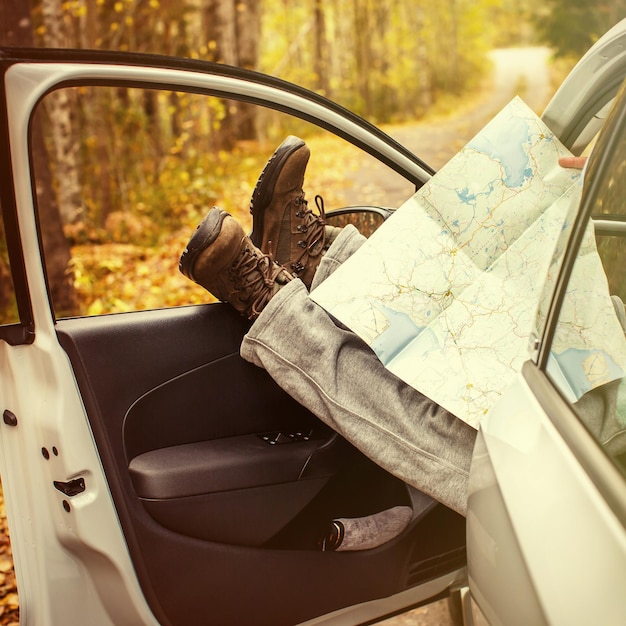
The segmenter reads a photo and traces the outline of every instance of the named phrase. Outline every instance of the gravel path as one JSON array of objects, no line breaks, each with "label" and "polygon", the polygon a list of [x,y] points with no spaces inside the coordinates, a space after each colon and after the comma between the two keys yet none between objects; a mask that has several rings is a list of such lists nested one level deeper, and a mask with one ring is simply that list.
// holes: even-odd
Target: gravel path
[{"label": "gravel path", "polygon": [[[536,113],[541,113],[551,95],[548,65],[550,50],[543,47],[499,49],[491,53],[493,68],[492,76],[488,86],[479,97],[469,99],[467,105],[447,116],[411,124],[385,127],[386,132],[403,144],[435,169],[439,169],[485,125],[515,95],[519,95]],[[411,194],[411,188],[397,176],[391,175],[386,167],[365,159],[346,176],[351,180],[351,190],[344,200],[348,205],[355,200],[354,188],[359,188],[359,202],[395,207],[399,206]]]}]

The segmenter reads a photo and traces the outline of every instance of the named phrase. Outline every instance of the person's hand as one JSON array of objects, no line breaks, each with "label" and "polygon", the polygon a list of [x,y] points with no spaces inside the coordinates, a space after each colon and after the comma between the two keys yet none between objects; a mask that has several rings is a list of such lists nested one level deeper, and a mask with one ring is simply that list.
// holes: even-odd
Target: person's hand
[{"label": "person's hand", "polygon": [[588,157],[572,156],[570,157],[561,157],[558,162],[560,166],[566,168],[583,169],[584,166]]}]

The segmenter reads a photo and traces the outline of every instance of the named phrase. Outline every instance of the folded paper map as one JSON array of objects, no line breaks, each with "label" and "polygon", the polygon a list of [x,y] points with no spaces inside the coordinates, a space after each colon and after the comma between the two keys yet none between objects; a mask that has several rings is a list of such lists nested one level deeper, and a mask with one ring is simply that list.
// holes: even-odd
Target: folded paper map
[{"label": "folded paper map", "polygon": [[[359,251],[310,294],[314,300],[363,339],[391,372],[474,427],[495,403],[528,356],[528,346],[542,290],[557,245],[563,245],[564,234],[581,197],[580,171],[559,167],[558,158],[569,154],[547,127],[519,98],[515,98],[464,148],[378,229]],[[603,279],[601,263],[592,250],[588,280]],[[607,316],[613,311],[606,291]]]}]

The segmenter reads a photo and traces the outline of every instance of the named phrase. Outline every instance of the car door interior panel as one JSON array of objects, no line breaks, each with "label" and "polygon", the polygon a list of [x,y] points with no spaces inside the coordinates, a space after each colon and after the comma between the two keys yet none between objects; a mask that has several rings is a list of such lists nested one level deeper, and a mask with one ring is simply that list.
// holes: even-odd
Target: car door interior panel
[{"label": "car door interior panel", "polygon": [[[385,472],[281,390],[265,372],[240,358],[238,348],[249,323],[224,304],[216,303],[172,309],[59,320],[57,335],[72,364],[132,558],[147,601],[160,622],[175,624],[268,624],[266,615],[276,615],[275,604],[281,602],[280,623],[294,624],[345,606],[387,596],[462,567],[465,561],[465,519]],[[399,504],[413,506],[412,524],[397,538],[373,550],[346,552],[322,552],[317,542],[333,518],[366,516]]]},{"label": "car door interior panel", "polygon": [[[159,623],[188,625],[295,624],[353,605],[390,596],[440,577],[447,578],[435,590],[410,596],[431,600],[426,594],[442,593],[465,565],[465,519],[382,470],[283,391],[265,372],[240,358],[239,346],[250,324],[225,304],[210,304],[55,320],[58,341],[68,357],[136,576],[146,601]],[[62,63],[76,59],[58,52],[59,72],[73,75],[67,86],[79,88],[80,99],[93,97],[91,72],[103,70],[116,78],[96,78],[93,87],[129,91],[141,87],[169,92],[179,89],[207,97],[232,96],[291,113],[345,137],[418,186],[433,172],[411,153],[366,122],[312,94],[313,102],[285,83],[242,70],[231,71],[220,64],[193,70],[185,60],[178,69],[166,65],[156,77],[145,56],[125,67],[121,56],[113,55],[113,65],[104,69],[105,56],[90,57],[85,77],[80,80]],[[376,549],[350,552],[321,551],[318,543],[334,518],[367,516],[397,505],[411,505],[414,519],[401,535]],[[347,213],[359,216],[363,231],[373,230],[389,213],[386,209],[352,208]],[[93,168],[97,176],[102,174],[102,149],[94,152]],[[143,179],[145,161],[138,157],[133,164]],[[80,488],[88,492],[93,485],[86,471]],[[52,300],[51,308],[62,317],[61,308]],[[289,102],[276,107],[276,94]],[[47,175],[35,166],[35,179]],[[263,96],[244,96],[251,88]],[[348,131],[354,127],[359,129],[358,139]],[[79,127],[84,120],[78,113],[74,118]]]}]

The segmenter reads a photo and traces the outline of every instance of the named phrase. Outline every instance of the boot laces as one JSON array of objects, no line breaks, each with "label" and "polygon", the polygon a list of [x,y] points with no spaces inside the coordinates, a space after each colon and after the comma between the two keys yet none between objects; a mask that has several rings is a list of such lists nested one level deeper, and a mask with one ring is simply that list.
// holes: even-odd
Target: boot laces
[{"label": "boot laces", "polygon": [[277,279],[283,270],[282,266],[276,265],[268,254],[261,254],[246,244],[240,256],[232,265],[228,271],[234,287],[233,291],[237,294],[240,301],[248,306],[247,314],[250,319],[257,317],[272,297]]},{"label": "boot laces", "polygon": [[303,194],[295,200],[302,207],[295,215],[302,219],[302,223],[298,225],[297,230],[304,236],[297,243],[298,247],[303,249],[301,255],[292,262],[292,268],[297,272],[302,271],[306,265],[302,262],[305,256],[310,257],[315,257],[321,254],[325,238],[325,211],[323,198],[319,195],[315,195],[315,203],[319,213],[318,215],[314,214],[312,210],[308,207],[308,203]]}]

